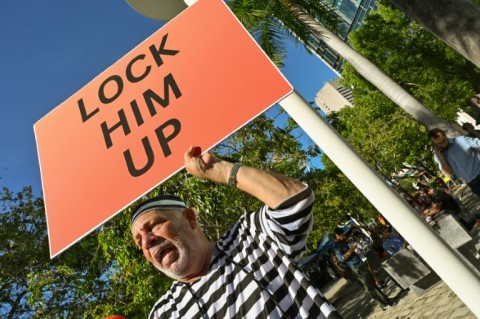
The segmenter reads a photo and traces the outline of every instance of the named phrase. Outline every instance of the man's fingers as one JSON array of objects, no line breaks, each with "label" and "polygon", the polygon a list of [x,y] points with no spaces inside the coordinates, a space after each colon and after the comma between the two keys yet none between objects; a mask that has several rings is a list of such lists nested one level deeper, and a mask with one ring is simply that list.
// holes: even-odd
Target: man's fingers
[{"label": "man's fingers", "polygon": [[190,156],[191,158],[192,149],[193,151],[193,146],[190,146],[187,151],[186,151],[184,155],[185,159],[189,158]]},{"label": "man's fingers", "polygon": [[202,150],[201,149],[199,146],[190,146],[186,152],[184,156],[185,158],[185,160],[187,160],[193,157],[198,157],[201,153]]},{"label": "man's fingers", "polygon": [[195,146],[190,146],[188,150],[185,152],[184,156],[185,166],[188,172],[189,171],[191,174],[191,169],[192,171],[194,165],[198,165],[195,163],[196,164],[192,163],[197,161],[197,156],[194,154],[198,151]]}]

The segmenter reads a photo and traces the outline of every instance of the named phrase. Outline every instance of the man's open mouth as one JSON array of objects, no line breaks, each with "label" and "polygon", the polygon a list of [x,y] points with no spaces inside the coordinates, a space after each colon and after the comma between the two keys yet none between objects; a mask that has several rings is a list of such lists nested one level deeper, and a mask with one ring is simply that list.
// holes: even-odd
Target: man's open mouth
[{"label": "man's open mouth", "polygon": [[172,258],[173,258],[172,253],[175,249],[175,246],[170,244],[164,247],[160,248],[158,252],[157,250],[156,257],[157,261],[159,261],[163,266],[167,266],[169,264],[173,261]]}]

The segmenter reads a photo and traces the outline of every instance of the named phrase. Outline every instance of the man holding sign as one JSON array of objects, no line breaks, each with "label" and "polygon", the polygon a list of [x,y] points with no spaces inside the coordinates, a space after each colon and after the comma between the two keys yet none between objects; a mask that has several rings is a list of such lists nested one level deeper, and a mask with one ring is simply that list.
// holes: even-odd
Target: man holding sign
[{"label": "man holding sign", "polygon": [[300,259],[305,249],[306,239],[312,225],[311,207],[314,199],[312,191],[305,184],[290,178],[258,169],[228,162],[217,158],[208,152],[202,156],[197,156],[198,148],[191,147],[185,154],[185,168],[192,175],[221,184],[228,184],[252,195],[266,204],[259,211],[244,215],[218,242],[214,243],[207,240],[195,216],[195,212],[176,196],[162,195],[140,203],[134,210],[132,216],[132,234],[136,243],[142,250],[147,260],[168,276],[176,280],[168,291],[160,298],[151,311],[149,318],[339,318],[338,313],[312,285],[295,263]]}]

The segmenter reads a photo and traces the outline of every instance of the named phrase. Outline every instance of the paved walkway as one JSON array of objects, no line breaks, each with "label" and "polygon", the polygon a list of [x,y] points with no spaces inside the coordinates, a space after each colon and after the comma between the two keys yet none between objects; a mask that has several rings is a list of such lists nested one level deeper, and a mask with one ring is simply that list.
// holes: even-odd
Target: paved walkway
[{"label": "paved walkway", "polygon": [[[359,284],[340,279],[321,289],[327,298],[336,308],[345,319],[372,318],[419,319],[472,319],[477,318],[446,284],[437,277],[433,279],[433,284],[422,294],[418,294],[410,289],[403,291],[387,276],[386,272],[381,270],[379,274],[382,279],[384,279],[387,286],[383,291],[391,298],[395,298],[397,305],[389,310],[383,311],[369,296]],[[480,199],[471,193],[467,187],[459,186],[450,193],[458,199],[469,212],[480,211]],[[480,224],[476,224],[474,228],[470,233],[475,242],[480,244]]]},{"label": "paved walkway", "polygon": [[398,304],[394,307],[388,310],[384,311],[372,300],[359,284],[341,279],[337,281],[324,292],[326,297],[336,308],[345,319],[374,318],[425,319],[475,319],[476,317],[444,282],[440,281],[432,287],[425,293],[419,296],[415,292],[408,290],[403,293],[390,280],[386,289],[384,290],[389,297],[394,297],[398,295],[397,300]]}]

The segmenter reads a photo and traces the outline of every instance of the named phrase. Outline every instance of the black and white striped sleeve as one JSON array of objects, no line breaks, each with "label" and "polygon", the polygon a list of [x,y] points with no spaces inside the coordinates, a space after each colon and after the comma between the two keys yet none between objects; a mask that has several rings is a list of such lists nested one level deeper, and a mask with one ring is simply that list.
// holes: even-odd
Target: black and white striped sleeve
[{"label": "black and white striped sleeve", "polygon": [[313,222],[312,213],[311,211],[313,206],[314,196],[312,191],[307,185],[303,190],[295,194],[284,201],[275,209],[264,206],[257,214],[253,214],[255,219],[254,223],[264,232],[279,244],[282,249],[292,260],[297,261],[300,259],[305,250],[307,236],[311,230]]}]

